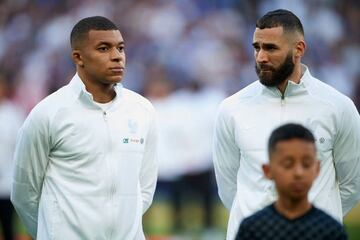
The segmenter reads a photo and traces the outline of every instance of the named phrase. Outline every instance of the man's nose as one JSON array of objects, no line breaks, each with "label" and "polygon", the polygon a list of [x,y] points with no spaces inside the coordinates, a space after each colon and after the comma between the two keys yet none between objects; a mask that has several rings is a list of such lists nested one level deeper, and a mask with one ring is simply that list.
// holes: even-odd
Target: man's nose
[{"label": "man's nose", "polygon": [[256,57],[256,61],[259,63],[264,63],[268,62],[268,54],[263,50],[261,49],[257,52]]},{"label": "man's nose", "polygon": [[124,52],[119,50],[116,48],[115,47],[111,53],[111,60],[114,61],[119,61],[123,60],[124,56]]}]

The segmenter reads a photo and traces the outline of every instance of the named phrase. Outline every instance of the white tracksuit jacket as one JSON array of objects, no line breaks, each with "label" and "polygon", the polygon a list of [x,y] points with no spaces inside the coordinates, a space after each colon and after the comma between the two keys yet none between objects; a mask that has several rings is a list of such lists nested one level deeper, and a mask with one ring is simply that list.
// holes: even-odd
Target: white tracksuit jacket
[{"label": "white tracksuit jacket", "polygon": [[300,123],[311,129],[315,136],[319,159],[321,163],[321,170],[309,194],[309,199],[317,206],[341,221],[343,217],[360,200],[360,117],[352,101],[329,86],[311,76],[306,66],[302,65],[303,75],[299,84],[289,81],[283,97],[276,87],[272,88],[266,87],[257,81],[230,97],[224,100],[220,107],[215,131],[213,157],[217,183],[220,197],[224,204],[230,211],[227,239],[234,239],[241,221],[246,217],[274,201],[277,195],[273,183],[265,178],[262,171],[261,165],[268,161],[267,150],[267,142],[272,130],[282,124],[290,122]]},{"label": "white tracksuit jacket", "polygon": [[122,88],[121,84],[116,86],[116,97],[108,110],[104,111],[94,103],[91,94],[87,92],[79,76],[75,75],[71,82],[39,103],[31,112],[19,133],[15,156],[16,162],[11,200],[30,234],[38,240],[107,240],[111,239],[122,240],[144,239],[142,227],[142,215],[151,204],[155,188],[157,175],[155,114],[152,105],[145,99],[132,91]]}]

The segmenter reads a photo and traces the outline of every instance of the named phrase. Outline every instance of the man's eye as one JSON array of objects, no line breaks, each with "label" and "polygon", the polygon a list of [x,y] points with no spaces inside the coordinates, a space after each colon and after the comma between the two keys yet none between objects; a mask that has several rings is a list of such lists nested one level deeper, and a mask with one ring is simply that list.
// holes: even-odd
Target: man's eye
[{"label": "man's eye", "polygon": [[267,49],[265,50],[272,51],[273,51],[277,49],[275,46],[269,46],[265,48]]},{"label": "man's eye", "polygon": [[101,51],[107,51],[109,49],[106,47],[99,47],[98,50]]},{"label": "man's eye", "polygon": [[124,46],[120,46],[122,47],[118,47],[118,49],[120,52],[124,51]]}]

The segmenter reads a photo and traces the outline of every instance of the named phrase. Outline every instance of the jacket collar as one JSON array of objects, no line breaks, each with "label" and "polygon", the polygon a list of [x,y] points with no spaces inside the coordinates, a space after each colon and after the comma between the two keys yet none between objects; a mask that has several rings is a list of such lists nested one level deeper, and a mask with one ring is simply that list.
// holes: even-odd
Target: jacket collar
[{"label": "jacket collar", "polygon": [[[94,103],[94,100],[92,94],[87,91],[85,85],[79,76],[77,72],[72,79],[69,84],[70,87],[73,91],[76,97],[77,97],[87,106],[91,108],[99,108],[99,106]],[[123,87],[121,83],[119,83],[114,86],[114,88],[116,95],[113,101],[114,106],[117,106],[121,101],[119,100],[123,97],[122,91]]]},{"label": "jacket collar", "polygon": [[[301,95],[308,94],[309,89],[309,85],[310,85],[312,81],[312,77],[308,68],[306,65],[302,64],[302,76],[299,83],[296,83],[290,80],[288,82],[284,93],[284,97],[296,96]],[[280,91],[277,87],[267,87],[261,84],[263,94],[274,97],[281,98],[282,96],[281,92]]]}]

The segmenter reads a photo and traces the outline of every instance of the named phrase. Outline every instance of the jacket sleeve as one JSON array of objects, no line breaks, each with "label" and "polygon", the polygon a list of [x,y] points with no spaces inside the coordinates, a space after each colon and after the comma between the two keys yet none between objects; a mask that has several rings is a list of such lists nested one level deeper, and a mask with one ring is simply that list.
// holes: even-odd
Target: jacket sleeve
[{"label": "jacket sleeve", "polygon": [[237,174],[240,164],[240,151],[235,142],[235,138],[232,125],[231,120],[224,108],[220,106],[220,109],[215,126],[213,148],[213,158],[215,173],[218,189],[219,196],[226,208],[230,210],[237,191]]},{"label": "jacket sleeve", "polygon": [[360,201],[360,153],[359,149],[360,145],[360,119],[359,114],[354,105],[350,100],[347,106],[344,106],[341,120],[338,124],[339,130],[335,139],[333,152],[337,179],[339,183],[343,215],[344,216]]},{"label": "jacket sleeve", "polygon": [[16,210],[30,235],[36,240],[38,217],[38,209],[45,172],[48,161],[49,145],[47,129],[44,127],[45,123],[39,118],[34,118],[31,113],[20,130],[18,136],[17,144],[15,150],[14,158],[15,164],[12,189],[11,196],[11,200]]},{"label": "jacket sleeve", "polygon": [[155,117],[154,112],[150,123],[149,131],[146,138],[145,143],[144,157],[143,157],[141,169],[140,174],[140,183],[143,205],[143,214],[149,208],[152,202],[155,189],[156,185],[158,168],[157,145],[157,129]]}]

